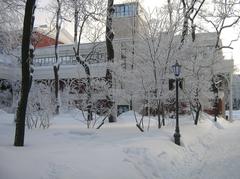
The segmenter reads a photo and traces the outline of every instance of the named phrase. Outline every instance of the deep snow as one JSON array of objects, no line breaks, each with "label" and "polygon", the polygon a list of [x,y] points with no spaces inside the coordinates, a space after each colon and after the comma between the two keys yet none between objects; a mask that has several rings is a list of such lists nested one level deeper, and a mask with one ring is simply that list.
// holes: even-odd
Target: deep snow
[{"label": "deep snow", "polygon": [[[86,125],[79,121],[83,117],[77,113],[74,112],[62,114],[54,118],[49,129],[38,129],[26,130],[25,147],[13,147],[14,131],[13,115],[0,111],[0,179],[110,179],[190,179],[192,178],[211,179],[215,178],[220,179],[240,179],[240,135],[239,131],[240,127],[240,121],[228,122],[223,119],[218,119],[217,123],[213,122],[213,117],[204,114],[198,126],[194,126],[191,116],[181,116],[180,121],[180,127],[182,146],[175,145],[172,140],[175,126],[175,119],[167,119],[167,125],[159,130],[156,128],[152,118],[150,130],[143,133],[138,130],[135,125],[135,120],[132,112],[125,113],[118,118],[118,122],[110,124],[106,123],[100,130],[92,129],[86,129]],[[145,123],[148,124],[148,116]]]}]

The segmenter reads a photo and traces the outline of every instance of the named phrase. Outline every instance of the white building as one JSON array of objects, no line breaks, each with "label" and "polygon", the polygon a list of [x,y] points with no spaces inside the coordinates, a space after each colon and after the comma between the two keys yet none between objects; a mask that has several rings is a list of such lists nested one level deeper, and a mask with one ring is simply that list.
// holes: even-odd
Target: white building
[{"label": "white building", "polygon": [[233,96],[233,109],[238,110],[240,109],[240,75],[238,74],[234,75],[233,76],[232,84]]},{"label": "white building", "polygon": [[[113,28],[115,33],[114,42],[114,47],[115,57],[114,61],[121,64],[122,68],[127,69],[136,68],[132,65],[137,62],[140,55],[137,55],[137,50],[142,49],[141,53],[144,53],[144,51],[147,47],[142,46],[144,41],[140,36],[143,32],[144,19],[143,15],[144,11],[139,3],[135,2],[120,4],[115,5],[115,11],[113,21]],[[79,65],[74,56],[73,45],[60,44],[59,47],[59,57],[61,64],[59,72],[60,82],[60,89],[64,89],[64,86],[76,83],[80,86],[79,89],[84,88],[84,79],[86,75],[81,65]],[[106,61],[106,53],[105,42],[97,42],[95,43],[89,43],[81,44],[80,54],[85,60],[89,66],[92,79],[100,79],[104,78],[107,64]],[[43,81],[49,85],[53,85],[54,78],[53,67],[55,61],[54,46],[39,48],[35,50],[35,56],[33,64],[34,66],[34,80],[39,81]],[[121,112],[129,109],[131,105],[138,107],[138,104],[131,104],[132,102],[128,95],[124,95],[127,93],[124,87],[120,87],[119,82],[115,82],[114,89],[115,87],[115,102]],[[202,49],[203,53],[205,49],[214,48],[215,42],[215,33],[203,33],[196,35],[196,41],[195,43],[197,48]],[[12,81],[20,80],[21,73],[19,68],[15,66],[4,65],[0,65],[0,79],[4,79]],[[216,63],[212,69],[217,73],[228,74],[233,72],[233,62],[220,59],[220,63]],[[178,41],[179,37],[174,37],[174,41]],[[98,95],[99,99],[103,99],[104,96]],[[159,48],[163,48],[165,44],[162,44]],[[221,55],[217,57],[223,58]],[[172,63],[168,65],[171,67]]]}]

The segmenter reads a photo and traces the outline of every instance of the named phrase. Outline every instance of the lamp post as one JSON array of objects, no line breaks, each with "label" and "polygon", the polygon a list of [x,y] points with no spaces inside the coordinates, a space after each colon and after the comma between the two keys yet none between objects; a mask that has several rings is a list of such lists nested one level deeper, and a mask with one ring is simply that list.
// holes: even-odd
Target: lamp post
[{"label": "lamp post", "polygon": [[176,126],[175,130],[174,137],[175,144],[180,145],[180,136],[181,138],[179,127],[179,114],[178,116],[179,111],[177,110],[179,110],[178,101],[178,94],[179,82],[179,78],[178,78],[180,74],[181,70],[181,65],[178,65],[180,64],[176,61],[177,62],[173,65],[172,66],[173,71],[176,79]]},{"label": "lamp post", "polygon": [[214,107],[213,105],[214,109],[214,121],[216,122],[217,121],[218,111],[218,89],[217,85],[219,82],[220,81],[216,82],[215,81],[213,77],[212,80],[212,88],[214,95]]},{"label": "lamp post", "polygon": [[215,96],[215,101],[214,108],[215,106],[214,111],[214,121],[216,122],[217,121],[218,111],[218,88],[214,94]]}]

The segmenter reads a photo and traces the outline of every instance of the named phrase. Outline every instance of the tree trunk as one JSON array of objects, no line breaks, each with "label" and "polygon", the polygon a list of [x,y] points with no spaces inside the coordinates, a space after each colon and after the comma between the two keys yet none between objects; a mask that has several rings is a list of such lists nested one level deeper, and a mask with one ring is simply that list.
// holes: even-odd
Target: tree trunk
[{"label": "tree trunk", "polygon": [[198,104],[196,110],[196,114],[194,122],[195,125],[197,125],[199,120],[199,117],[201,109],[201,104]]},{"label": "tree trunk", "polygon": [[162,125],[165,126],[165,112],[164,103],[161,103],[162,113]]},{"label": "tree trunk", "polygon": [[[80,58],[80,49],[81,39],[83,31],[84,24],[86,23],[87,19],[85,16],[84,19],[80,27],[79,36],[78,34],[78,30],[80,22],[79,15],[79,8],[77,2],[77,0],[74,1],[75,6],[74,11],[74,45],[75,47],[73,48],[75,53],[75,57],[76,59],[79,63],[84,68],[86,76],[87,76],[87,91],[86,89],[87,97],[87,101],[86,99],[87,107],[87,126],[89,129],[90,125],[90,124],[93,119],[92,108],[92,104],[91,100],[92,96],[91,91],[91,81],[90,70],[88,65],[84,60]],[[77,40],[78,37],[78,42]]]},{"label": "tree trunk", "polygon": [[53,69],[54,71],[55,85],[54,83],[55,91],[55,114],[59,114],[60,103],[59,100],[59,77],[58,73],[59,69],[58,66],[54,65]]},{"label": "tree trunk", "polygon": [[[114,0],[108,0],[107,14],[106,25],[106,38],[107,56],[107,60],[108,64],[111,63],[115,62],[114,61],[114,54],[113,43],[112,43],[114,36],[112,28],[112,19],[114,11],[113,4]],[[115,104],[112,98],[112,94],[109,95],[111,96],[107,96],[108,104],[109,108],[113,110],[109,116],[109,122],[116,122],[116,116],[115,109],[113,109]],[[107,83],[109,86],[109,92],[112,87],[112,73],[110,69],[109,65],[108,65],[106,71],[106,79]]]},{"label": "tree trunk", "polygon": [[161,116],[160,111],[160,109],[161,105],[160,100],[158,100],[157,105],[157,109],[158,123],[158,127],[160,130],[161,126],[161,119],[160,114]]},{"label": "tree trunk", "polygon": [[129,105],[129,110],[132,111],[133,109],[133,105],[132,94],[131,97]]},{"label": "tree trunk", "polygon": [[60,18],[61,14],[61,4],[60,0],[57,0],[58,6],[56,18],[56,29],[55,46],[55,61],[56,59],[54,66],[53,66],[55,82],[55,113],[58,114],[59,114],[60,105],[59,92],[59,73],[60,65],[58,57],[58,48],[59,38],[61,26]]},{"label": "tree trunk", "polygon": [[[216,122],[217,121],[218,113],[219,113],[219,100],[218,100],[218,95],[215,97],[214,120]],[[217,93],[218,94],[218,93]]]},{"label": "tree trunk", "polygon": [[181,43],[183,46],[185,39],[185,38],[188,34],[188,18],[186,14],[184,17],[183,28],[181,38]]},{"label": "tree trunk", "polygon": [[80,58],[78,54],[76,54],[75,53],[76,59],[79,63],[80,64],[82,65],[85,71],[85,73],[87,77],[87,113],[88,111],[87,123],[89,128],[90,122],[90,120],[91,122],[93,118],[91,107],[92,109],[91,99],[92,95],[91,94],[91,86],[90,71],[89,66],[82,60]]},{"label": "tree trunk", "polygon": [[76,2],[78,1],[75,1],[76,5],[75,3],[74,17],[74,43],[76,48],[77,46],[77,39],[78,33],[79,19],[79,13],[77,3]]},{"label": "tree trunk", "polygon": [[25,9],[24,24],[23,28],[22,47],[22,74],[21,93],[21,97],[18,105],[16,117],[16,126],[15,135],[14,146],[24,146],[25,122],[26,113],[28,98],[28,96],[30,88],[30,79],[31,81],[30,72],[30,46],[31,36],[34,20],[33,15],[35,8],[35,0],[27,0]]},{"label": "tree trunk", "polygon": [[195,125],[197,125],[199,120],[199,116],[201,109],[201,107],[197,107],[196,114],[194,122]]}]

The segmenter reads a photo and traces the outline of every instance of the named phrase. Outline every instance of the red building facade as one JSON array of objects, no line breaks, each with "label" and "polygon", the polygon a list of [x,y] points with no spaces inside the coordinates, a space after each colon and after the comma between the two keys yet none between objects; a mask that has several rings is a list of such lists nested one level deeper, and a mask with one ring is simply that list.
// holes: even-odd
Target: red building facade
[{"label": "red building facade", "polygon": [[[45,47],[49,46],[54,45],[56,41],[55,39],[51,37],[46,34],[46,35],[37,31],[35,31],[34,33],[33,31],[32,42],[34,47],[37,48]],[[59,41],[58,43],[60,44],[64,44],[63,42]]]}]

